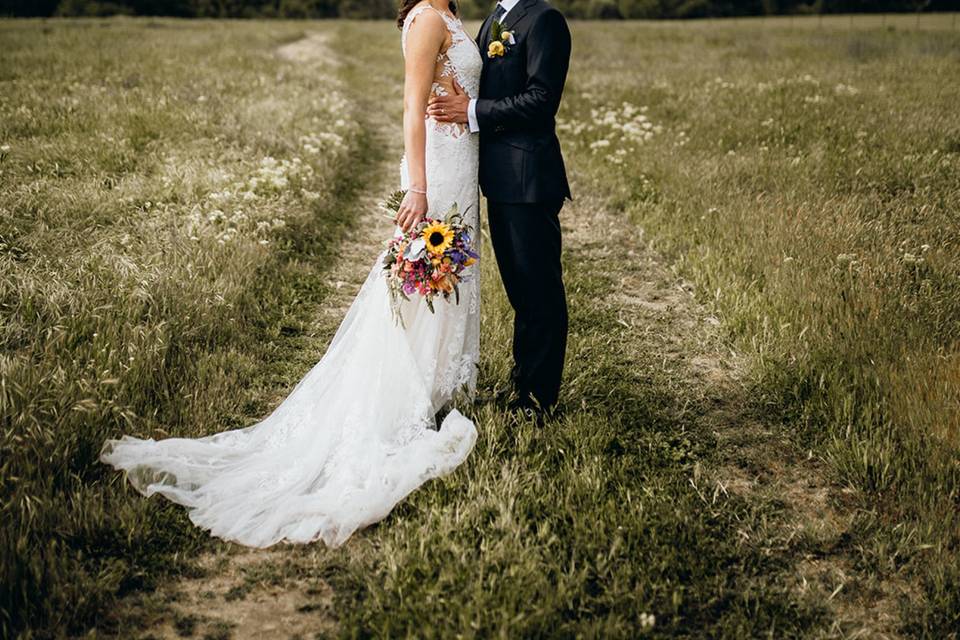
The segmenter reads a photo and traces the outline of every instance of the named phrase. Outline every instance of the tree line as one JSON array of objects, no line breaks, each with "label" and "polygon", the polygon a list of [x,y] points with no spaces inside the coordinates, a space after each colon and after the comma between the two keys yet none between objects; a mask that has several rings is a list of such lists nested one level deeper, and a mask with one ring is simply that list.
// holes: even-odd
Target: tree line
[{"label": "tree line", "polygon": [[[349,18],[370,19],[395,17],[397,0],[0,0],[0,16],[101,16],[121,14],[155,16],[245,18],[267,17],[298,18]],[[911,12],[924,11],[960,11],[960,0],[552,0],[568,17],[590,19],[649,19],[840,13]],[[460,10],[466,18],[477,18],[489,14],[494,4],[494,0],[459,0]]]}]

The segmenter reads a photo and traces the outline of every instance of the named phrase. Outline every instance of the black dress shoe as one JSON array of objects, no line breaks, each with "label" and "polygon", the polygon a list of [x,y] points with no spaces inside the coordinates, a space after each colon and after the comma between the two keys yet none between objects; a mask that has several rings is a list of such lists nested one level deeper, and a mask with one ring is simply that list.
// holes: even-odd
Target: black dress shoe
[{"label": "black dress shoe", "polygon": [[539,426],[543,426],[544,422],[548,415],[548,412],[542,409],[538,404],[520,399],[514,399],[507,403],[507,411],[517,417],[534,421]]},{"label": "black dress shoe", "polygon": [[503,408],[507,408],[510,402],[517,397],[513,389],[506,389],[495,390],[493,393],[483,395],[478,399],[481,404],[488,404]]}]

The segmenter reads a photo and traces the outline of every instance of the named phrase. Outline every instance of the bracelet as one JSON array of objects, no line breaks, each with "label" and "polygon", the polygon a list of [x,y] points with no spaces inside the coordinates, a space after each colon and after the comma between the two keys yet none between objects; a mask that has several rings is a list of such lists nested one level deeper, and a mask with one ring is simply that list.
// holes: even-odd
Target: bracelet
[{"label": "bracelet", "polygon": [[422,190],[412,187],[408,190],[414,193],[425,195],[427,194],[426,190]]}]

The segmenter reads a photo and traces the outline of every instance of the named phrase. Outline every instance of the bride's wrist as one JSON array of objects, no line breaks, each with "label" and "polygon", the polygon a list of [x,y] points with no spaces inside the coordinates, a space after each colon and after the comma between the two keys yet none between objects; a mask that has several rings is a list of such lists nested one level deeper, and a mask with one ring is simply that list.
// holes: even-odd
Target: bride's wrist
[{"label": "bride's wrist", "polygon": [[425,195],[427,194],[426,187],[412,186],[409,189],[410,192]]}]

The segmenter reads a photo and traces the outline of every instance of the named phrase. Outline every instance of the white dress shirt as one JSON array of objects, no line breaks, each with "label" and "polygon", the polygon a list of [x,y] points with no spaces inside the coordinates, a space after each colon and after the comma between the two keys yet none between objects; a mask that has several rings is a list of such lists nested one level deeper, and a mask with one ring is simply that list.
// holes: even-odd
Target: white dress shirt
[{"label": "white dress shirt", "polygon": [[[477,133],[480,129],[476,113],[476,107],[477,99],[470,99],[468,107],[468,114],[469,128],[471,133]],[[503,23],[510,12],[521,0],[500,0],[498,5],[503,7],[505,14],[501,17],[500,22]],[[480,52],[483,56],[483,51]],[[482,42],[481,47],[482,50]]]}]

